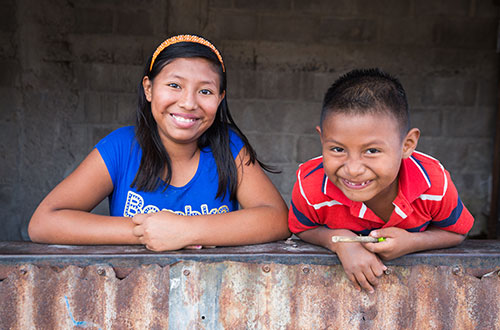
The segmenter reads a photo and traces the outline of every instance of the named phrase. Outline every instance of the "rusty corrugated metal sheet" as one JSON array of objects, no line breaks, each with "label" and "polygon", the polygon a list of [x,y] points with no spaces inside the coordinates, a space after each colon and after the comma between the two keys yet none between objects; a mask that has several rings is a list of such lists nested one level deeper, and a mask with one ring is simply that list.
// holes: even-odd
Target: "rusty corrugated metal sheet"
[{"label": "rusty corrugated metal sheet", "polygon": [[107,265],[94,265],[85,267],[67,266],[59,268],[29,264],[13,266],[0,265],[1,273],[7,275],[0,283],[0,329],[6,329],[211,329],[475,329],[500,329],[500,279],[497,273],[481,279],[467,274],[459,267],[422,265],[408,266],[391,266],[391,274],[384,276],[374,294],[354,291],[339,265],[283,264],[260,264],[256,263],[183,261],[170,266],[151,265],[136,267],[123,279],[117,278],[112,267]]}]

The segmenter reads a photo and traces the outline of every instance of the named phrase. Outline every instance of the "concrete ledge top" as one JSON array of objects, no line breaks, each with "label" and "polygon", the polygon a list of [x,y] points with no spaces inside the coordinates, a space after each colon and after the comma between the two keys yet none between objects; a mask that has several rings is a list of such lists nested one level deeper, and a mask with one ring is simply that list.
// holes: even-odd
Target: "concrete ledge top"
[{"label": "concrete ledge top", "polygon": [[[8,265],[26,263],[44,265],[62,266],[70,264],[80,266],[107,263],[116,266],[134,267],[143,264],[150,264],[169,265],[184,260],[211,262],[232,261],[254,263],[309,264],[332,265],[340,264],[337,256],[324,248],[306,243],[299,240],[288,240],[262,244],[232,247],[221,247],[197,250],[182,250],[163,252],[153,252],[139,245],[101,245],[93,246],[40,244],[28,242],[0,242],[0,264]],[[500,268],[500,241],[488,240],[465,240],[461,245],[452,248],[433,250],[410,254],[390,261],[385,261],[385,265],[393,265],[408,266],[420,264],[428,264],[438,266],[450,266],[459,265],[463,267],[481,269]]]}]

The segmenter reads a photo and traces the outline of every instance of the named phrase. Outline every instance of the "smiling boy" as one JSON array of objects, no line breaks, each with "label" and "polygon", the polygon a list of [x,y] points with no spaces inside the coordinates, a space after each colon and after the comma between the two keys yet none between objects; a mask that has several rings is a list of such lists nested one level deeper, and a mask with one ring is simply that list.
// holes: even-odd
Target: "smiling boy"
[{"label": "smiling boy", "polygon": [[[297,181],[294,186],[289,217],[289,229],[303,240],[329,249],[337,254],[348,277],[358,290],[362,288],[372,293],[386,267],[380,259],[389,260],[410,253],[423,250],[450,247],[461,243],[473,224],[474,219],[460,199],[449,174],[437,160],[427,155],[415,151],[420,135],[418,128],[410,128],[408,105],[405,91],[397,79],[377,69],[352,71],[341,77],[328,89],[324,99],[321,115],[320,126],[316,127],[322,143],[322,156],[310,160],[300,166],[297,172]],[[386,237],[385,241],[377,243],[332,243],[331,236],[352,236],[369,235],[373,237]]]}]

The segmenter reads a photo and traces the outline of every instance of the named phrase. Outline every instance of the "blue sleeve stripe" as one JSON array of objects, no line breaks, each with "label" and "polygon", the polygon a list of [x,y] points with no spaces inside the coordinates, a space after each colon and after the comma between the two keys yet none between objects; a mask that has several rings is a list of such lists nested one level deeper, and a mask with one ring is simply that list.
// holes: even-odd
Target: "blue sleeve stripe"
[{"label": "blue sleeve stripe", "polygon": [[413,156],[410,156],[417,164],[420,168],[426,177],[428,181],[429,184],[431,181],[429,176],[427,172],[421,162]]},{"label": "blue sleeve stripe", "polygon": [[420,226],[413,228],[405,229],[409,232],[419,232],[424,228],[425,228],[429,225],[430,221],[428,221],[426,222]]},{"label": "blue sleeve stripe", "polygon": [[321,162],[318,166],[305,175],[304,178],[308,177],[310,175],[316,171],[322,168],[323,168],[323,162]]},{"label": "blue sleeve stripe", "polygon": [[291,205],[292,207],[293,213],[299,222],[303,225],[309,227],[314,227],[319,225],[308,218],[301,212],[298,210],[292,201]]},{"label": "blue sleeve stripe", "polygon": [[432,221],[432,225],[438,227],[442,228],[450,226],[455,224],[460,217],[463,209],[463,204],[459,196],[458,198],[457,205],[455,208],[447,218],[439,221]]}]

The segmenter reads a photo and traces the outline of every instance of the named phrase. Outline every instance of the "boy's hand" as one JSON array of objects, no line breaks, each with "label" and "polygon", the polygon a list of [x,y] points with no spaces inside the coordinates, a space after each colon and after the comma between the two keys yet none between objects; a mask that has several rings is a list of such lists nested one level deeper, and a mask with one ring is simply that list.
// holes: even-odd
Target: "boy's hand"
[{"label": "boy's hand", "polygon": [[340,260],[347,276],[358,290],[364,289],[370,293],[374,293],[374,288],[372,287],[378,285],[378,277],[382,275],[387,268],[374,253],[371,252],[366,249],[359,243],[337,243],[336,253]]},{"label": "boy's hand", "polygon": [[414,234],[400,228],[394,227],[389,227],[372,231],[369,236],[377,238],[384,237],[384,241],[376,243],[364,243],[363,246],[368,250],[378,255],[384,260],[390,260],[412,252],[413,252],[413,241],[412,239]]},{"label": "boy's hand", "polygon": [[465,236],[460,234],[433,227],[429,227],[425,230],[421,232],[416,232],[412,233],[400,228],[392,227],[373,230],[369,235],[376,238],[385,237],[385,241],[377,243],[365,243],[363,244],[366,249],[378,255],[384,260],[389,260],[411,253],[424,250],[450,247],[458,245],[464,240]]}]

